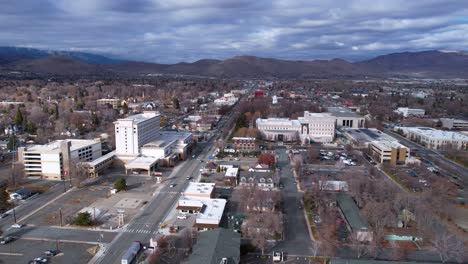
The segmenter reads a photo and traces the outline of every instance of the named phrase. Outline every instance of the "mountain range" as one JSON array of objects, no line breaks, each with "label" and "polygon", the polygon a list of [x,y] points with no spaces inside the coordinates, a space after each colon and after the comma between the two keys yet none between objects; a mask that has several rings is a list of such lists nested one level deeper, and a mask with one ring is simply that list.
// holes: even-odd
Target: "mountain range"
[{"label": "mountain range", "polygon": [[5,47],[0,47],[0,71],[15,71],[42,74],[64,75],[111,74],[168,74],[189,75],[226,78],[300,78],[361,78],[365,77],[384,78],[392,77],[409,78],[468,78],[468,53],[464,51],[450,51],[432,50],[428,51],[395,53],[379,56],[368,60],[356,62],[349,62],[341,59],[301,61],[284,60],[251,56],[238,56],[224,60],[213,60],[205,59],[190,63],[163,64],[112,59],[105,56],[83,52],[61,51],[47,51],[29,48]]}]

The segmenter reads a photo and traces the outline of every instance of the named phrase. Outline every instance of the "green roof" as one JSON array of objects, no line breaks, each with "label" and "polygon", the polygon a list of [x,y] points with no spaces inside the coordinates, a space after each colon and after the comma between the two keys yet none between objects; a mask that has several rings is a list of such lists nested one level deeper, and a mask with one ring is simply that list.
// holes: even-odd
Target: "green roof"
[{"label": "green roof", "polygon": [[352,230],[352,231],[356,231],[364,229],[368,229],[368,225],[367,221],[360,216],[359,209],[354,200],[349,195],[344,193],[341,193],[337,195],[337,202],[345,218]]},{"label": "green roof", "polygon": [[197,242],[194,247],[193,252],[189,258],[189,264],[221,264],[223,257],[227,259],[227,264],[238,264],[240,259],[240,234],[231,231],[227,229],[218,228],[200,233]]}]

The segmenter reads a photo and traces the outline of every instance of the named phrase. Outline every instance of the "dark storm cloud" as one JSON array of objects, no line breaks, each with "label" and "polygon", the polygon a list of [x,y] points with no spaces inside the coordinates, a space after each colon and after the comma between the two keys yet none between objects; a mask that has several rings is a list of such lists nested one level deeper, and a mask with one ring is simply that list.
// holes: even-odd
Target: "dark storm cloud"
[{"label": "dark storm cloud", "polygon": [[334,58],[357,59],[390,52],[436,49],[468,49],[468,2],[447,0],[411,1],[395,0],[391,1],[367,0],[308,1],[228,0],[188,0],[184,1],[154,0],[14,0],[0,2],[0,45],[8,45],[67,50],[77,50],[109,54],[123,58],[159,62],[192,61],[203,58],[226,58],[237,55],[251,55],[289,59],[329,59]]}]

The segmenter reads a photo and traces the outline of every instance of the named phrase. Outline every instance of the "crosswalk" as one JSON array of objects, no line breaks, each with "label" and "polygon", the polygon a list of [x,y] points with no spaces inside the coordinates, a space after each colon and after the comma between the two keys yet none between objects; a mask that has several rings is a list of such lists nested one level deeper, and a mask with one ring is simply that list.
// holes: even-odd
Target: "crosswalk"
[{"label": "crosswalk", "polygon": [[125,232],[130,233],[137,233],[144,234],[157,233],[157,231],[154,231],[142,229],[126,229]]}]

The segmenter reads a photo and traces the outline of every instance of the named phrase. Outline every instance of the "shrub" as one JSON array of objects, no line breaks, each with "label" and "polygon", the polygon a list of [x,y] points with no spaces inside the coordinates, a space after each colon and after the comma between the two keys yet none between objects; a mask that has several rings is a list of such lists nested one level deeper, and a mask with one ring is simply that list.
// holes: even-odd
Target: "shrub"
[{"label": "shrub", "polygon": [[79,212],[75,218],[74,218],[72,223],[75,225],[82,226],[91,226],[92,224],[91,218],[91,214],[88,212]]},{"label": "shrub", "polygon": [[117,180],[114,184],[114,189],[116,189],[118,191],[123,191],[127,189],[127,187],[126,180],[123,178],[121,178]]}]

